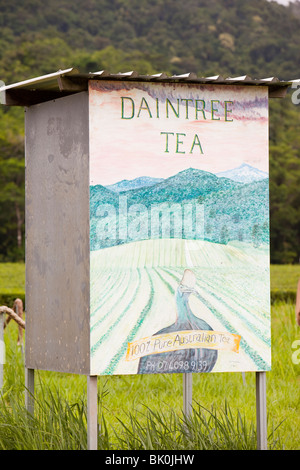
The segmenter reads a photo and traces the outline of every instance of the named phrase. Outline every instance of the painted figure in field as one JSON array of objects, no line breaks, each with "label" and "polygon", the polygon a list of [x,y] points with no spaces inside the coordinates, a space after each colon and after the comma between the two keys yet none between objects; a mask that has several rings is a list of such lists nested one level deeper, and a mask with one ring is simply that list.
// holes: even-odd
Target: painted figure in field
[{"label": "painted figure in field", "polygon": [[[218,354],[217,350],[201,348],[196,348],[192,349],[186,349],[154,354],[142,357],[139,362],[138,373],[149,373],[172,372],[176,373],[199,372],[210,372],[213,368],[217,360]],[[176,292],[175,297],[177,316],[175,323],[156,332],[154,336],[169,333],[190,330],[212,330],[212,328],[203,320],[194,315],[189,304],[189,298],[191,294],[196,293],[195,287],[196,283],[196,276],[191,270],[186,269]]]}]

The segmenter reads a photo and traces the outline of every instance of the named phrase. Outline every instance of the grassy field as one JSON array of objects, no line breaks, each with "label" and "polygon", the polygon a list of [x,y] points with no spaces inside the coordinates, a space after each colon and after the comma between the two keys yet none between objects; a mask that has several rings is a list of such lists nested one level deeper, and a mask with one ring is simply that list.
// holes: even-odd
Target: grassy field
[{"label": "grassy field", "polygon": [[[193,374],[193,391],[194,407],[191,423],[182,422],[182,374],[169,374],[142,376],[111,376],[98,378],[99,402],[99,418],[101,422],[101,433],[99,437],[99,448],[150,449],[250,449],[255,448],[255,373],[247,372],[243,375],[238,373]],[[6,357],[3,394],[0,403],[0,449],[86,449],[86,377],[45,371],[37,372],[35,417],[28,417],[24,408],[24,372],[22,352],[17,345],[17,326],[11,322],[5,333]],[[272,370],[267,373],[267,396],[269,447],[275,449],[300,450],[299,438],[300,418],[300,347],[297,342],[300,338],[300,329],[295,322],[294,303],[275,302],[272,307]],[[271,282],[272,288],[295,289],[300,272],[299,266],[273,266],[271,270],[272,278]],[[8,271],[14,266],[0,265],[1,272],[6,274],[0,276],[0,286],[11,283],[17,290],[24,286],[24,272],[19,264],[13,276]]]},{"label": "grassy field", "polygon": [[300,278],[300,264],[296,265],[271,265],[271,290],[295,290],[297,286],[298,282]]},{"label": "grassy field", "polygon": [[5,293],[12,294],[19,292],[25,292],[25,264],[20,262],[21,263],[0,263],[0,287],[1,293]]},{"label": "grassy field", "polygon": [[[12,296],[14,298],[17,296],[25,296],[25,267],[24,263],[0,263],[0,303],[3,304],[3,299],[8,296]],[[295,292],[300,275],[300,264],[298,265],[271,265],[271,292]]]}]

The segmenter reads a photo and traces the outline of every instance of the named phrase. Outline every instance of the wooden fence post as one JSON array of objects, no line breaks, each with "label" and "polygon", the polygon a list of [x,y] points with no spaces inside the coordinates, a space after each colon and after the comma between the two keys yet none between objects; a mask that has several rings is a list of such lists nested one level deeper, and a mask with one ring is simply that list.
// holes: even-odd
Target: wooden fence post
[{"label": "wooden fence post", "polygon": [[[23,342],[23,329],[25,329],[25,322],[22,317],[23,317],[23,304],[20,299],[16,299],[14,303],[14,308],[16,308],[16,311],[6,306],[0,306],[0,390],[3,386],[3,367],[5,360],[5,352],[4,333],[4,329],[7,325],[11,319],[15,320],[19,327],[19,334],[18,345],[21,341],[21,347]],[[4,322],[4,315],[6,312],[9,316]],[[23,354],[23,348],[22,351]]]},{"label": "wooden fence post", "polygon": [[4,335],[4,316],[0,311],[0,392],[1,390],[4,382],[3,371],[3,367],[5,360],[5,354]]},{"label": "wooden fence post", "polygon": [[[19,317],[23,320],[23,303],[21,299],[18,298],[14,300],[13,309]],[[19,323],[18,328],[18,345],[22,346],[21,347],[22,356],[23,354],[24,356],[23,345],[23,329],[21,325]]]}]

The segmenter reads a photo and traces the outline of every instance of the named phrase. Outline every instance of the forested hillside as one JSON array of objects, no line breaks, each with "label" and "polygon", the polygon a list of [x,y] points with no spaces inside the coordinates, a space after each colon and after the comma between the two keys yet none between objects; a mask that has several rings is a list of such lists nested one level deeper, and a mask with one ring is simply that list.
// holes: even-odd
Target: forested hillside
[{"label": "forested hillside", "polygon": [[[85,72],[107,69],[112,72],[135,70],[141,73],[152,73],[165,72],[169,74],[191,72],[204,76],[220,74],[226,76],[249,75],[254,78],[263,78],[275,76],[286,80],[300,78],[300,52],[298,41],[300,26],[300,2],[288,7],[264,0],[147,0],[55,0],[49,2],[10,0],[0,0],[0,80],[10,83],[52,72],[62,68],[74,66]],[[299,262],[300,251],[300,107],[291,101],[291,92],[285,100],[271,100],[270,111],[270,157],[271,261],[275,263]],[[0,260],[22,259],[24,255],[24,164],[23,141],[23,109],[0,107],[0,109],[1,124],[0,133]]]}]

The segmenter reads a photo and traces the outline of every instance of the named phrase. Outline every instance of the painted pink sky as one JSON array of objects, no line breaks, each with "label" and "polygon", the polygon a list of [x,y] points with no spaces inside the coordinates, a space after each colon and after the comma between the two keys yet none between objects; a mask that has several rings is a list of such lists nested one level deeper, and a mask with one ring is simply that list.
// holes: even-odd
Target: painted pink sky
[{"label": "painted pink sky", "polygon": [[[215,173],[238,167],[244,162],[268,173],[268,124],[267,87],[206,86],[200,88],[194,85],[150,84],[136,84],[127,82],[124,88],[119,85],[117,90],[99,81],[94,85],[91,81],[90,96],[90,184],[108,185],[126,179],[133,179],[140,176],[147,176],[165,178],[191,167]],[[228,115],[234,122],[225,122],[223,112],[219,121],[210,119],[210,114],[206,112],[206,119],[196,121],[194,108],[190,107],[186,118],[186,101],[180,107],[180,117],[170,116],[167,120],[165,109],[165,101],[167,97],[175,99],[175,104],[177,98],[204,99],[207,105],[213,98],[222,104],[224,100],[233,101],[233,105],[227,105],[233,109]],[[135,116],[131,119],[121,119],[121,97],[129,97],[135,102]],[[189,154],[196,134],[201,142],[203,154],[199,152],[199,146],[195,145],[193,155]],[[153,118],[150,118],[144,102],[140,117],[136,117],[144,96]],[[169,153],[166,153],[166,136],[160,132],[173,132],[174,136],[169,136]],[[178,145],[178,149],[186,154],[176,154],[176,133],[180,134],[177,140],[184,143]],[[160,117],[156,118],[156,102],[155,97],[159,97]],[[131,110],[130,106],[124,109],[128,117]],[[127,106],[132,102],[124,100]]]}]

